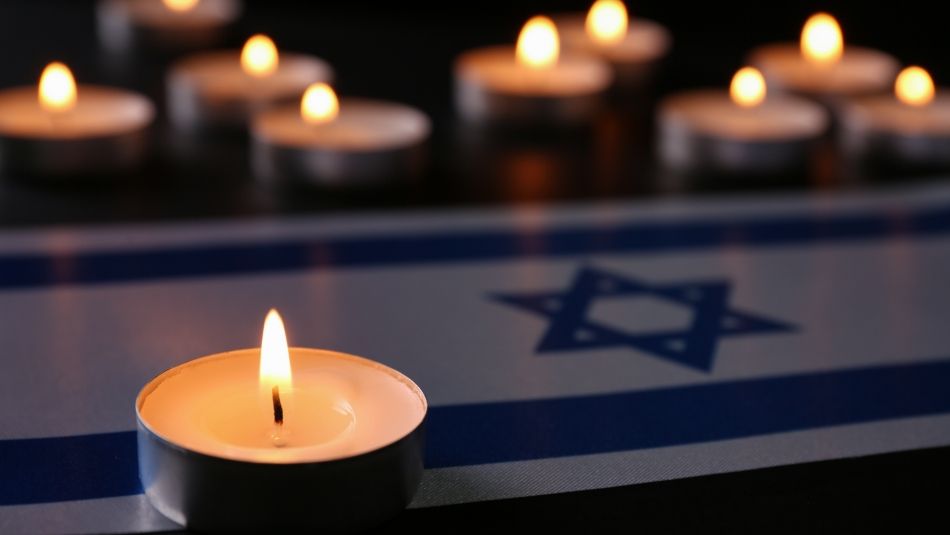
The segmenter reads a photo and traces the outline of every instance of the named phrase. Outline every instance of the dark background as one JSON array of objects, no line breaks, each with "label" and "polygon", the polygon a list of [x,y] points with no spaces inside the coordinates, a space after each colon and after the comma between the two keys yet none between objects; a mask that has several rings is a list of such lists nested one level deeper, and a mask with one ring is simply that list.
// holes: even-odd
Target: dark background
[{"label": "dark background", "polygon": [[[451,100],[451,63],[459,52],[482,44],[513,43],[522,23],[533,14],[586,10],[589,2],[291,2],[251,2],[226,45],[238,47],[250,33],[269,33],[281,49],[315,53],[334,64],[339,93],[403,101],[430,113],[435,125],[429,169],[419,180],[377,192],[285,191],[255,181],[247,166],[245,139],[206,140],[199,161],[180,162],[167,147],[171,135],[160,116],[154,155],[142,172],[102,184],[44,184],[5,172],[0,181],[0,226],[14,226],[236,217],[268,217],[285,213],[325,214],[371,210],[413,210],[429,206],[547,204],[592,199],[761,194],[782,190],[820,190],[831,194],[841,190],[893,188],[908,180],[940,180],[932,175],[895,169],[846,170],[831,143],[808,170],[768,180],[693,180],[679,183],[652,158],[652,109],[657,97],[686,87],[725,86],[751,46],[777,40],[796,41],[806,16],[821,9],[835,14],[842,25],[847,43],[876,47],[929,69],[937,83],[950,80],[950,50],[946,8],[932,1],[874,2],[642,1],[631,5],[632,15],[655,19],[671,28],[675,45],[654,86],[645,96],[614,97],[612,112],[599,117],[592,127],[580,130],[475,136],[454,118]],[[945,448],[563,495],[408,511],[389,527],[448,531],[522,528],[526,530],[689,529],[693,530],[856,531],[884,527],[907,529],[911,525],[934,520],[939,531],[948,491],[950,449]],[[0,2],[0,87],[35,83],[43,66],[54,59],[68,63],[80,83],[108,83],[145,91],[161,105],[163,68],[171,58],[144,54],[127,66],[101,53],[96,36],[91,0]]]},{"label": "dark background", "polygon": [[[401,210],[434,205],[502,204],[669,195],[701,195],[783,189],[839,190],[860,187],[903,172],[856,173],[843,169],[832,145],[825,147],[809,169],[786,176],[735,184],[732,180],[676,181],[655,164],[651,139],[654,98],[685,87],[725,86],[751,46],[777,40],[796,41],[806,16],[822,8],[839,17],[847,42],[882,48],[902,60],[927,66],[938,83],[950,79],[945,10],[930,1],[914,0],[897,3],[843,2],[669,2],[635,2],[630,12],[666,23],[674,35],[674,48],[645,97],[615,97],[611,112],[600,117],[589,130],[473,138],[472,131],[455,121],[451,98],[453,58],[461,51],[484,44],[513,43],[523,22],[532,14],[586,10],[588,2],[484,2],[295,2],[274,0],[247,3],[245,13],[224,44],[236,48],[253,32],[270,34],[281,49],[312,53],[329,60],[336,69],[339,94],[398,100],[417,106],[432,115],[435,127],[429,169],[418,181],[379,192],[279,191],[254,181],[247,164],[246,140],[210,140],[194,146],[203,155],[200,161],[181,162],[166,146],[172,136],[160,115],[155,131],[155,155],[142,172],[102,186],[39,186],[36,181],[7,174],[0,183],[0,225],[25,225],[267,215],[278,213],[322,213],[371,209]],[[141,53],[125,64],[103,53],[96,38],[94,2],[87,0],[6,0],[0,4],[0,87],[35,83],[44,65],[55,59],[69,64],[80,83],[105,83],[142,90],[162,105],[164,70],[173,57]]]}]

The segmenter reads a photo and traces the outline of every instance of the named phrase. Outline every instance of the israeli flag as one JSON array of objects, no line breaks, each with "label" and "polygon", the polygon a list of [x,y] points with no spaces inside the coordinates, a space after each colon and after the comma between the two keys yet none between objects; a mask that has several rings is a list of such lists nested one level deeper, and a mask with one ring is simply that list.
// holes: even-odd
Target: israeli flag
[{"label": "israeli flag", "polygon": [[413,507],[573,491],[950,444],[950,188],[930,188],[884,194],[574,206],[554,209],[214,223],[6,232],[0,238],[0,513],[0,532],[129,532],[174,529],[143,499],[137,477],[133,401],[141,386],[162,370],[197,356],[259,344],[260,316],[272,306],[281,310],[293,345],[328,348],[377,359],[409,375],[423,388],[430,402],[425,479]]}]

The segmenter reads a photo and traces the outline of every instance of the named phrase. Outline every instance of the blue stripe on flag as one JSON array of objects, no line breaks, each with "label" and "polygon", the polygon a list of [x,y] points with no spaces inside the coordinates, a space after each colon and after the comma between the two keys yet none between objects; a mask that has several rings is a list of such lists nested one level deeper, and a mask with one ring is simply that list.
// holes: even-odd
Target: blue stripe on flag
[{"label": "blue stripe on flag", "polygon": [[819,215],[662,223],[636,223],[604,227],[584,226],[558,229],[436,233],[412,235],[384,235],[373,237],[273,241],[231,245],[180,246],[145,250],[66,252],[55,254],[21,254],[0,256],[0,288],[33,287],[60,284],[87,284],[222,275],[235,275],[335,267],[351,267],[482,260],[524,257],[551,257],[603,253],[657,252],[718,247],[727,245],[768,246],[944,233],[950,231],[950,207],[917,211],[897,210],[845,215]]},{"label": "blue stripe on flag", "polygon": [[[780,377],[578,397],[432,407],[428,417],[426,467],[433,468],[600,453],[680,445],[831,426],[950,412],[950,359],[931,362],[883,366]],[[137,477],[134,431],[91,435],[0,441],[0,505],[76,500],[136,494],[141,492]]]}]

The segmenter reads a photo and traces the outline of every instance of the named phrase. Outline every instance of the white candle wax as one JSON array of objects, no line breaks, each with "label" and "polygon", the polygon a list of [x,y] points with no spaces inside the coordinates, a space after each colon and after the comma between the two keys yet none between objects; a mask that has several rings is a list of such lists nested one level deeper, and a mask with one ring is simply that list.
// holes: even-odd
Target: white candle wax
[{"label": "white candle wax", "polygon": [[154,107],[145,97],[128,91],[98,86],[80,85],[77,90],[78,96],[74,107],[66,111],[51,111],[42,107],[38,100],[36,87],[21,87],[0,91],[0,136],[22,138],[64,140],[114,136],[142,130],[150,124],[154,116]]},{"label": "white candle wax", "polygon": [[666,54],[671,44],[671,38],[667,29],[654,21],[643,19],[630,19],[627,31],[618,41],[610,43],[599,42],[588,34],[585,23],[586,14],[568,14],[552,18],[557,26],[565,49],[582,51],[599,55],[611,63],[621,76],[623,70],[646,66],[658,60]]},{"label": "white candle wax", "polygon": [[278,145],[310,149],[364,152],[386,150],[418,144],[428,136],[430,129],[429,120],[424,114],[408,106],[372,100],[353,98],[341,99],[338,114],[334,120],[318,124],[307,123],[301,116],[299,106],[284,106],[265,111],[254,118],[253,134]]},{"label": "white candle wax", "polygon": [[124,18],[130,24],[164,30],[209,30],[233,22],[241,12],[241,2],[237,0],[196,0],[194,4],[176,8],[162,0],[101,0],[99,4],[99,9]]},{"label": "white candle wax", "polygon": [[235,21],[241,13],[241,0],[198,0],[191,2],[156,0],[100,0],[96,10],[99,38],[108,50],[116,54],[127,55],[138,45],[157,46],[171,48],[190,48],[209,45],[221,37],[224,28]]},{"label": "white candle wax", "polygon": [[612,74],[604,62],[591,55],[576,53],[562,53],[556,64],[543,68],[530,68],[517,61],[514,46],[495,46],[470,51],[458,57],[455,67],[458,103],[462,114],[470,118],[502,118],[506,115],[517,116],[521,114],[542,116],[546,114],[556,116],[564,108],[565,113],[571,113],[570,107],[580,100],[585,101],[605,92],[612,79]]},{"label": "white candle wax", "polygon": [[876,50],[848,45],[837,62],[826,64],[813,62],[803,56],[799,45],[794,43],[782,43],[763,46],[754,50],[749,57],[749,63],[762,71],[770,87],[820,97],[833,98],[888,91],[898,69],[898,63],[892,56]]},{"label": "white candle wax", "polygon": [[825,128],[827,120],[821,109],[802,99],[784,96],[773,96],[754,107],[742,107],[734,103],[727,92],[719,90],[709,90],[686,93],[671,97],[662,104],[660,113],[663,120],[673,122],[708,136],[753,141],[783,140],[814,136]]},{"label": "white candle wax", "polygon": [[298,98],[311,83],[331,81],[333,75],[331,67],[320,58],[299,54],[281,52],[276,68],[272,73],[262,76],[254,76],[247,73],[241,65],[241,53],[237,51],[206,52],[189,57],[175,64],[169,74],[167,82],[169,111],[172,122],[181,127],[189,128],[213,126],[224,126],[237,127],[244,126],[252,114],[278,101]]},{"label": "white candle wax", "polygon": [[275,428],[270,392],[262,392],[259,381],[260,349],[247,349],[200,358],[167,371],[146,385],[139,397],[137,408],[142,423],[160,438],[179,447],[214,457],[254,463],[311,463],[351,457],[384,447],[406,436],[422,423],[426,410],[426,401],[421,391],[405,376],[376,362],[346,354],[303,348],[290,348],[293,388],[280,392],[285,408],[280,440],[274,440]]},{"label": "white candle wax", "polygon": [[531,97],[567,97],[593,94],[604,90],[610,80],[610,75],[603,63],[588,55],[574,54],[563,54],[555,65],[545,68],[535,69],[519,64],[516,59],[514,48],[509,46],[496,46],[471,51],[460,56],[456,64],[456,74],[462,80],[500,93]]}]

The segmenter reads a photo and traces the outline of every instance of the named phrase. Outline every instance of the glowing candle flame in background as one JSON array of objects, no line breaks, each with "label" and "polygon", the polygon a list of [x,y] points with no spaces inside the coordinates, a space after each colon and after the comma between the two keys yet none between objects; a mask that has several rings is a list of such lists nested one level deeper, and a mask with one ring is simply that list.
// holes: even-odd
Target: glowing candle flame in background
[{"label": "glowing candle flame in background", "polygon": [[270,75],[277,69],[279,60],[277,49],[273,41],[268,37],[261,34],[257,34],[248,39],[241,52],[241,64],[244,71],[251,76],[260,77],[265,77]]},{"label": "glowing candle flame in background", "polygon": [[730,98],[738,105],[744,107],[754,107],[759,105],[765,99],[767,91],[766,84],[763,76],[757,69],[750,67],[745,67],[736,72],[730,84]]},{"label": "glowing candle flame in background", "polygon": [[559,54],[559,40],[556,28],[550,18],[542,16],[535,16],[526,23],[521,31],[517,42],[516,53],[517,61],[521,64],[532,68],[541,69],[551,67],[557,63]]},{"label": "glowing candle flame in background", "polygon": [[627,32],[628,26],[628,15],[624,3],[619,0],[597,0],[590,9],[586,18],[585,28],[589,37],[601,45],[613,45],[623,40]]},{"label": "glowing candle flame in background", "polygon": [[67,66],[58,62],[52,62],[42,72],[39,83],[38,98],[41,105],[45,110],[52,112],[66,112],[75,106],[77,98],[77,89],[73,75]]},{"label": "glowing candle flame in background", "polygon": [[802,30],[800,47],[803,55],[810,61],[817,64],[829,65],[838,62],[843,52],[843,37],[839,24],[831,15],[824,13],[818,13],[810,17],[806,22]]},{"label": "glowing candle flame in background", "polygon": [[301,116],[307,123],[316,125],[331,122],[337,117],[339,110],[339,105],[337,96],[333,89],[327,84],[323,83],[316,83],[310,85],[305,92],[301,100]]},{"label": "glowing candle flame in background", "polygon": [[280,315],[275,309],[271,309],[267,314],[264,325],[261,347],[259,378],[261,387],[269,392],[275,386],[279,386],[282,392],[288,392],[291,386],[292,378],[288,345],[283,322]]},{"label": "glowing candle flame in background", "polygon": [[935,92],[934,84],[930,75],[925,69],[917,66],[911,66],[902,70],[897,77],[895,83],[895,93],[898,99],[903,103],[912,106],[925,106],[933,100]]},{"label": "glowing candle flame in background", "polygon": [[182,13],[190,11],[198,4],[199,0],[162,0],[165,7],[171,11]]}]

